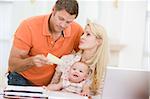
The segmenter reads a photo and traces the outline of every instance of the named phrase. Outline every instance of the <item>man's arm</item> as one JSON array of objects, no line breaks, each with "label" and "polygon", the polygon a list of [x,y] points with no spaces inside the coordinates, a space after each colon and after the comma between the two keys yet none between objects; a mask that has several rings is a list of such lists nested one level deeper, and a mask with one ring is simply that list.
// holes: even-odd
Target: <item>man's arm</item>
[{"label": "man's arm", "polygon": [[24,71],[32,67],[32,66],[36,66],[35,65],[39,67],[42,66],[48,62],[48,59],[43,55],[38,55],[31,57],[28,56],[29,51],[28,53],[28,51],[21,50],[17,48],[13,47],[12,47],[9,58],[9,64],[11,71],[20,72]]}]

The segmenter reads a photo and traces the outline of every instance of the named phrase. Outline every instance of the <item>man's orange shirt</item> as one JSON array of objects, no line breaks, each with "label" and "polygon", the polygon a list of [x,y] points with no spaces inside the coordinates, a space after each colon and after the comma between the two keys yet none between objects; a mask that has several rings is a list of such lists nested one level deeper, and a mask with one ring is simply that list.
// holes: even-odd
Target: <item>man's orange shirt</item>
[{"label": "man's orange shirt", "polygon": [[[29,51],[29,56],[33,56],[39,54],[44,54],[46,57],[48,53],[51,53],[57,56],[58,57],[71,53],[73,49],[77,50],[80,37],[82,35],[83,31],[83,30],[80,26],[80,25],[74,22],[67,28],[63,31],[64,35],[64,37],[60,37],[55,43],[53,42],[51,34],[49,31],[48,27],[48,23],[49,15],[44,15],[46,16],[39,16],[33,17],[23,21],[17,30],[14,37],[14,41],[13,43],[15,47],[21,50]],[[23,76],[32,82],[33,84],[41,86],[44,85],[48,85],[50,82],[55,71],[55,65],[44,65],[46,66],[39,67],[33,66],[29,69],[20,73]]]}]

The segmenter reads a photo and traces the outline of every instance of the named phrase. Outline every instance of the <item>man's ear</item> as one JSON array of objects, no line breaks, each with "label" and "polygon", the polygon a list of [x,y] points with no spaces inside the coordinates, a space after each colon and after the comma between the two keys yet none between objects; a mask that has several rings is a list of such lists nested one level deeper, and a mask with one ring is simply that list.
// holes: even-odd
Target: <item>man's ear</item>
[{"label": "man's ear", "polygon": [[56,11],[55,6],[53,6],[52,11],[52,12],[55,16]]}]

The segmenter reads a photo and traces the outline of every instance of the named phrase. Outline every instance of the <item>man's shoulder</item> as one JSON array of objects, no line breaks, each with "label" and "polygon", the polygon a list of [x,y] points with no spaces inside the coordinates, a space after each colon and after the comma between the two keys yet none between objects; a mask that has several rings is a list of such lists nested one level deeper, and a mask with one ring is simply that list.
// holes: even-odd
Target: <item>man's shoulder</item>
[{"label": "man's shoulder", "polygon": [[38,16],[33,16],[26,19],[24,21],[28,23],[34,23],[43,22],[44,20],[48,15],[40,15]]},{"label": "man's shoulder", "polygon": [[71,27],[82,28],[81,25],[74,21],[71,23]]},{"label": "man's shoulder", "polygon": [[72,26],[82,27],[81,26],[81,25],[75,21],[73,21],[71,25]]}]

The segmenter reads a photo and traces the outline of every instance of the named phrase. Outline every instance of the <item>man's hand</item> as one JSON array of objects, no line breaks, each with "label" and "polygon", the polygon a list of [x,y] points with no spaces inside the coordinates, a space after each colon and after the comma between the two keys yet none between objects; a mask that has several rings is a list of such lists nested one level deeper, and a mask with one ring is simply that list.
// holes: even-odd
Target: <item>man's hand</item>
[{"label": "man's hand", "polygon": [[37,56],[33,56],[32,59],[32,64],[38,67],[40,67],[47,64],[48,62],[47,56],[46,58],[44,55],[35,55]]}]

